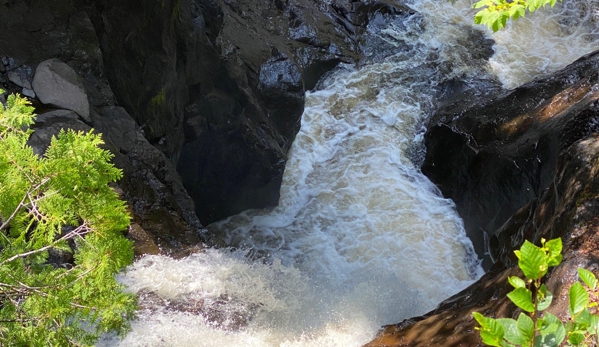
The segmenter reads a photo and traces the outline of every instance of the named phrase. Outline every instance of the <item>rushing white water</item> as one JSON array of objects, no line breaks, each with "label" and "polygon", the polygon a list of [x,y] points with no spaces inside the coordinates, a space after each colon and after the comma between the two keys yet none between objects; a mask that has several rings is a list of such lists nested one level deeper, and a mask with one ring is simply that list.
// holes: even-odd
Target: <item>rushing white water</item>
[{"label": "rushing white water", "polygon": [[555,8],[539,10],[532,14],[508,24],[507,29],[493,34],[495,55],[490,59],[490,67],[506,88],[514,88],[540,75],[555,71],[566,66],[583,55],[594,51],[599,48],[599,0],[571,1],[565,0],[565,2],[556,4]]},{"label": "rushing white water", "polygon": [[[420,14],[403,21],[373,22],[371,34],[389,47],[394,47],[394,54],[386,59],[358,68],[343,65],[321,82],[318,90],[307,94],[301,129],[292,147],[284,176],[279,207],[269,211],[249,211],[210,226],[209,230],[233,248],[229,249],[212,249],[178,260],[162,256],[147,256],[130,267],[119,279],[141,297],[146,309],[140,311],[131,331],[123,341],[107,338],[99,345],[144,346],[359,346],[372,338],[381,325],[424,313],[445,298],[469,284],[481,271],[452,202],[443,198],[412,161],[418,157],[423,121],[434,105],[436,88],[440,83],[453,78],[467,79],[493,72],[507,88],[563,66],[591,50],[596,41],[594,34],[582,35],[593,30],[591,17],[579,21],[581,28],[570,28],[567,8],[551,13],[540,13],[533,20],[551,22],[551,32],[531,30],[528,22],[514,23],[505,32],[494,34],[496,55],[487,63],[471,58],[472,46],[462,46],[473,14],[465,0],[453,4],[443,1],[415,0],[410,3]],[[564,46],[566,54],[555,53]]]}]

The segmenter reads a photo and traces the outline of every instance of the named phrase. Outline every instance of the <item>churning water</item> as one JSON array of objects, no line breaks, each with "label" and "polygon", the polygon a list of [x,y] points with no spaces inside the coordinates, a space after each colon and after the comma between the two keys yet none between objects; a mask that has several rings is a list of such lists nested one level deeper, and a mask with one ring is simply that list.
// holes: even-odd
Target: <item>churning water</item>
[{"label": "churning water", "polygon": [[487,61],[472,55],[482,43],[472,40],[470,2],[464,1],[413,0],[409,3],[419,14],[399,19],[376,18],[372,22],[365,50],[373,54],[372,63],[360,67],[342,66],[319,83],[318,90],[308,93],[300,131],[290,152],[283,181],[279,207],[269,211],[249,211],[210,226],[209,230],[232,248],[212,249],[177,260],[162,256],[147,256],[130,267],[119,279],[142,298],[144,306],[133,323],[133,329],[123,341],[107,338],[100,345],[143,346],[359,346],[371,340],[380,326],[423,313],[473,281],[482,271],[451,200],[441,198],[435,186],[422,175],[417,164],[422,152],[420,144],[425,117],[434,109],[438,86],[449,79],[496,78],[509,89],[540,75],[556,70],[597,47],[596,1],[570,1],[558,9],[541,11],[509,26],[505,31],[493,35],[495,55]]}]

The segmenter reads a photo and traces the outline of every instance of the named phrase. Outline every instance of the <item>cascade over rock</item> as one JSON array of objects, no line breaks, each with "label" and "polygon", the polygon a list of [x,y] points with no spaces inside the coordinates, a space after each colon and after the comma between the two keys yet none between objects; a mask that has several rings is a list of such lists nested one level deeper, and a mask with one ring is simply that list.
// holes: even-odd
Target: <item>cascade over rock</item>
[{"label": "cascade over rock", "polygon": [[303,110],[303,92],[314,87],[320,76],[342,62],[357,62],[361,57],[359,37],[373,12],[398,14],[409,11],[394,5],[370,1],[336,1],[330,4],[312,0],[298,0],[294,1],[212,0],[145,2],[130,2],[103,0],[85,8],[95,26],[103,54],[108,79],[120,104],[127,109],[146,134],[149,141],[175,162],[186,187],[196,204],[196,212],[204,224],[250,209],[276,205],[287,152],[299,127],[299,120]]},{"label": "cascade over rock", "polygon": [[[306,91],[315,88],[320,77],[340,63],[356,63],[370,52],[361,36],[370,20],[385,16],[411,15],[411,11],[388,1],[333,0],[328,2],[313,0],[195,0],[165,1],[0,0],[0,87],[32,97],[39,114],[30,143],[39,154],[61,127],[87,131],[92,127],[103,133],[106,146],[115,154],[114,162],[125,174],[116,188],[130,205],[133,223],[129,231],[138,252],[182,255],[201,242],[201,222],[208,223],[249,208],[257,208],[276,205],[287,152],[297,130]],[[489,251],[496,263],[477,283],[446,301],[429,314],[386,327],[379,337],[367,346],[473,346],[481,344],[470,311],[510,316],[515,310],[504,297],[509,289],[506,277],[515,272],[512,251],[526,239],[563,237],[566,261],[551,273],[546,284],[559,297],[565,293],[579,264],[597,270],[597,217],[599,210],[599,187],[596,183],[599,147],[597,112],[599,53],[582,58],[564,70],[507,92],[491,86],[487,90],[461,93],[459,85],[448,85],[443,107],[429,123],[426,138],[427,156],[422,170],[455,202],[479,254],[484,254],[483,230],[490,236]],[[74,70],[89,104],[89,116],[66,110],[67,105],[46,101],[34,92],[37,65],[49,59],[58,59]],[[564,301],[555,301],[552,312],[565,316]]]},{"label": "cascade over rock", "polygon": [[[43,1],[5,0],[0,3],[0,82],[4,89],[34,98],[33,84],[37,65],[49,59],[59,59],[78,74],[78,91],[82,85],[89,102],[89,111],[78,108],[83,123],[101,130],[107,137],[132,136],[131,141],[137,144],[138,132],[145,140],[144,146],[156,147],[163,155],[153,154],[143,160],[133,159],[130,183],[140,184],[160,182],[169,190],[185,192],[185,196],[167,203],[178,207],[165,215],[177,215],[190,225],[183,230],[199,228],[199,221],[188,209],[193,205],[186,196],[188,191],[195,202],[195,212],[205,224],[248,209],[276,205],[287,152],[298,129],[306,90],[314,88],[320,77],[341,62],[355,63],[363,58],[363,42],[360,38],[370,20],[387,16],[412,15],[411,10],[388,1],[357,0],[336,0],[328,3],[312,0],[276,1],[257,2],[250,0],[225,1],[215,0],[140,2],[105,0],[92,2],[69,0]],[[135,204],[159,187],[149,189],[131,188],[136,192],[125,193],[139,214],[157,203]],[[34,100],[39,107],[73,108],[41,97]],[[113,152],[130,155],[136,151],[116,146]],[[185,189],[169,186],[180,181],[185,184]],[[85,105],[82,92],[78,94],[79,105]],[[136,130],[124,133],[120,126],[126,129],[135,126]],[[171,170],[176,166],[182,178]],[[175,181],[165,182],[167,175]],[[162,219],[155,216],[157,226]],[[38,113],[49,111],[41,108]]]},{"label": "cascade over rock", "polygon": [[525,239],[538,244],[541,238],[549,239],[561,237],[564,244],[564,261],[547,275],[545,283],[555,298],[549,311],[564,319],[568,313],[567,295],[570,286],[577,278],[577,267],[582,266],[594,271],[598,269],[598,236],[599,188],[597,177],[599,166],[598,104],[599,96],[599,51],[582,58],[560,71],[510,91],[499,92],[489,98],[480,98],[467,103],[459,99],[436,114],[429,125],[426,140],[428,152],[423,170],[435,181],[446,195],[453,198],[465,221],[468,232],[480,241],[480,228],[492,234],[490,253],[496,262],[486,274],[471,286],[440,304],[438,308],[424,315],[393,325],[386,326],[377,338],[365,346],[482,346],[472,311],[495,317],[515,317],[519,311],[505,296],[513,289],[507,280],[508,276],[519,275],[513,250],[518,249]]}]

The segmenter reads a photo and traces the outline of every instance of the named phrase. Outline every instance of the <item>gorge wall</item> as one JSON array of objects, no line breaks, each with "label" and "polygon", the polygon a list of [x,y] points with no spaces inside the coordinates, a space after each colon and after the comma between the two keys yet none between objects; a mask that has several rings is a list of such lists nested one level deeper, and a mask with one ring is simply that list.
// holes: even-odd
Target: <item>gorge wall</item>
[{"label": "gorge wall", "polygon": [[186,187],[196,206],[196,211],[201,221],[206,224],[251,208],[262,208],[276,205],[287,152],[299,127],[305,91],[314,87],[320,76],[341,62],[356,63],[361,57],[359,37],[373,12],[398,14],[402,9],[381,3],[354,1],[338,1],[328,4],[318,1],[226,1],[218,0],[127,2],[107,0],[94,2],[91,6],[81,6],[90,17],[98,37],[105,64],[106,74],[118,102],[129,111],[149,141],[175,163]]},{"label": "gorge wall", "polygon": [[299,127],[304,92],[314,87],[321,76],[341,62],[356,63],[362,58],[360,35],[373,17],[410,14],[406,8],[384,2],[340,0],[327,4],[312,0],[263,2],[206,0],[156,1],[42,1],[4,0],[0,3],[0,86],[10,92],[20,92],[32,98],[39,114],[69,107],[39,102],[32,86],[38,64],[49,59],[58,59],[73,69],[89,102],[89,115],[45,117],[47,123],[37,122],[38,134],[47,127],[46,141],[59,126],[86,129],[94,127],[105,135],[120,167],[126,171],[120,186],[134,213],[134,238],[146,241],[145,251],[155,252],[160,248],[178,250],[185,244],[199,244],[201,223],[206,224],[250,208],[259,208],[276,205],[287,152]]},{"label": "gorge wall", "polygon": [[[30,96],[40,115],[31,142],[39,152],[58,128],[98,129],[115,156],[115,163],[126,173],[118,188],[131,207],[133,223],[129,231],[139,253],[186,254],[203,241],[200,231],[203,225],[250,208],[275,206],[287,153],[299,125],[305,92],[315,87],[320,77],[340,63],[356,63],[369,54],[364,37],[367,23],[383,16],[410,16],[409,9],[384,1],[249,0],[114,1],[58,0],[48,1],[0,0],[0,87]],[[483,278],[430,313],[386,328],[369,346],[474,346],[480,344],[470,311],[511,315],[516,311],[504,298],[509,288],[505,276],[514,273],[512,251],[525,239],[563,237],[566,251],[563,264],[552,272],[546,283],[558,298],[573,281],[576,265],[597,269],[596,233],[599,189],[595,181],[599,151],[597,111],[599,65],[598,54],[591,54],[559,72],[508,92],[489,85],[486,90],[461,93],[455,85],[442,99],[444,106],[430,121],[425,141],[428,149],[423,171],[455,202],[479,254],[485,253],[484,232],[490,237],[487,250],[497,262]],[[88,100],[88,113],[67,105],[43,103],[33,82],[41,62],[54,67],[53,74],[72,70],[76,77],[70,81]],[[566,311],[561,300],[554,303],[553,312],[563,317]]]},{"label": "gorge wall", "polygon": [[548,310],[564,320],[568,315],[568,289],[577,278],[577,267],[582,266],[594,271],[598,269],[597,225],[598,197],[597,172],[599,161],[598,111],[599,89],[599,51],[578,60],[563,70],[526,84],[511,91],[500,91],[491,96],[469,102],[460,97],[437,112],[428,127],[426,138],[427,154],[423,169],[446,195],[454,200],[475,243],[483,250],[481,233],[486,230],[491,238],[488,251],[496,262],[484,276],[471,286],[440,304],[438,308],[425,315],[387,326],[376,339],[365,346],[482,346],[471,312],[476,311],[492,317],[517,317],[519,311],[505,296],[512,288],[507,280],[508,276],[519,275],[513,250],[518,249],[524,240],[539,243],[541,238],[549,239],[561,237],[564,244],[564,261],[546,276],[545,283],[556,299]]}]

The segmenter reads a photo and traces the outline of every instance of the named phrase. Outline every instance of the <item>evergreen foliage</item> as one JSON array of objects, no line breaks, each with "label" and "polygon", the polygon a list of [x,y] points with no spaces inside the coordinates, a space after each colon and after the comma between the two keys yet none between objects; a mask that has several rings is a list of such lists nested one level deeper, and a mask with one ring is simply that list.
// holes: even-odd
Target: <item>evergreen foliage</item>
[{"label": "evergreen foliage", "polygon": [[521,17],[524,17],[527,11],[531,13],[542,7],[549,5],[552,7],[556,4],[557,0],[479,0],[472,7],[479,10],[474,17],[475,24],[480,24],[487,25],[494,33],[504,27],[510,18],[517,19]]},{"label": "evergreen foliage", "polygon": [[477,329],[484,343],[489,346],[510,347],[516,346],[543,347],[576,346],[587,346],[587,343],[593,342],[599,346],[599,316],[597,312],[598,290],[597,286],[598,281],[593,273],[583,268],[578,268],[578,274],[584,285],[580,282],[575,282],[570,288],[568,296],[569,302],[569,319],[563,323],[558,317],[548,312],[544,312],[551,304],[553,296],[542,281],[549,268],[559,265],[562,260],[562,243],[560,238],[545,242],[539,247],[527,241],[522,245],[521,249],[515,252],[518,259],[518,265],[524,274],[526,280],[515,276],[508,277],[508,281],[515,289],[506,295],[512,302],[522,310],[517,320],[510,318],[493,318],[484,316],[477,312],[473,312],[473,316],[480,325]]},{"label": "evergreen foliage", "polygon": [[[122,235],[130,223],[124,204],[109,185],[120,178],[122,173],[110,163],[111,153],[98,147],[103,143],[98,134],[62,130],[58,136],[52,138],[51,143],[43,157],[36,155],[27,143],[33,122],[33,109],[25,99],[15,95],[9,95],[6,107],[0,104],[0,346],[87,346],[93,344],[99,333],[106,331],[126,332],[136,304],[134,296],[123,292],[122,286],[116,282],[114,275],[133,260],[132,244]],[[49,261],[49,254],[73,253],[73,261],[63,265]]]}]

